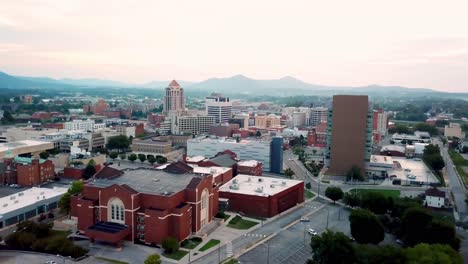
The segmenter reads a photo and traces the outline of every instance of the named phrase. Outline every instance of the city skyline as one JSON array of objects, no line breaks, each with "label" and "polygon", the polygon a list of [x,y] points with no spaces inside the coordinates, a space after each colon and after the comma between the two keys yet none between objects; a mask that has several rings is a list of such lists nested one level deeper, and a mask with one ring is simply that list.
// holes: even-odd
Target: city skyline
[{"label": "city skyline", "polygon": [[107,1],[81,1],[77,2],[24,0],[0,4],[0,57],[3,71],[15,75],[61,78],[92,78],[109,79],[132,83],[145,83],[154,80],[176,80],[199,81],[215,77],[226,77],[241,74],[257,79],[275,79],[287,76],[293,76],[306,82],[320,85],[363,86],[374,84],[426,88],[451,92],[468,92],[468,81],[465,77],[468,67],[468,37],[467,18],[464,14],[468,4],[462,1],[454,1],[450,4],[434,1],[395,2],[382,4],[369,1],[346,3],[299,1],[288,3],[259,1],[251,2],[220,3],[215,1],[177,2],[141,1],[137,6],[126,0],[117,5]]}]

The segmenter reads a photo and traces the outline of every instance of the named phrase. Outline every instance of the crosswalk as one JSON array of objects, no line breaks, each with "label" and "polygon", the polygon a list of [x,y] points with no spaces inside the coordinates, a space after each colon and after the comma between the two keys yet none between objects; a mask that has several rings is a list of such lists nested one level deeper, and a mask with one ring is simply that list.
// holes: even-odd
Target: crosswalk
[{"label": "crosswalk", "polygon": [[228,242],[226,245],[226,254],[227,258],[229,258],[233,256],[234,255],[233,253],[233,249],[232,242]]},{"label": "crosswalk", "polygon": [[261,237],[265,237],[268,235],[261,234],[251,233],[247,233],[242,236],[254,237],[258,237],[263,238]]}]

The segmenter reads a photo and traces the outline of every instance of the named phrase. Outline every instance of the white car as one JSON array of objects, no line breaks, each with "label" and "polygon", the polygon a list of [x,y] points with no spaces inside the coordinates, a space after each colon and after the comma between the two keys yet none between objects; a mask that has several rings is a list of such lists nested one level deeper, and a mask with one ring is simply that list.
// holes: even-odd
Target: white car
[{"label": "white car", "polygon": [[308,233],[311,235],[315,236],[319,234],[313,229],[308,229]]},{"label": "white car", "polygon": [[45,264],[56,264],[56,262],[54,261],[49,261],[45,262]]},{"label": "white car", "polygon": [[301,217],[300,220],[302,222],[310,222],[310,219],[307,217]]}]

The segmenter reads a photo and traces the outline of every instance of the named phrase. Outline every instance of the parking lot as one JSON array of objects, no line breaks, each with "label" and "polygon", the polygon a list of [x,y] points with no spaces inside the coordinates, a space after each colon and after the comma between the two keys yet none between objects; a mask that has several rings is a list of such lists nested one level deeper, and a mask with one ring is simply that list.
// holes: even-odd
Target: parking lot
[{"label": "parking lot", "polygon": [[310,222],[299,222],[280,232],[277,235],[261,244],[255,248],[242,255],[238,260],[242,263],[283,263],[304,263],[312,256],[310,245],[311,235],[306,231],[311,228],[320,234],[325,231],[328,223],[328,228],[335,231],[340,231],[350,236],[350,228],[348,219],[349,211],[338,206],[328,205],[320,209],[315,213],[309,217]]}]

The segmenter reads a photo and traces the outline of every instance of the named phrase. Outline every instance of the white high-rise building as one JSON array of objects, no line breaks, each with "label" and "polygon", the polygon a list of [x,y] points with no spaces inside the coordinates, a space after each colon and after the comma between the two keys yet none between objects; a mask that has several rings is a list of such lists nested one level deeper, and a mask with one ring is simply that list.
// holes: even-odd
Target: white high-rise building
[{"label": "white high-rise building", "polygon": [[64,129],[65,129],[69,131],[96,131],[94,130],[105,128],[105,124],[103,123],[97,123],[96,124],[94,120],[87,119],[89,120],[75,120],[67,122],[64,123]]},{"label": "white high-rise building", "polygon": [[205,100],[205,107],[207,116],[211,116],[215,117],[215,123],[219,124],[220,123],[228,123],[232,113],[232,103],[228,97],[223,97],[216,94],[212,94],[212,96],[206,97]]},{"label": "white high-rise building", "polygon": [[310,109],[310,118],[309,125],[312,126],[316,126],[322,122],[323,121],[327,121],[328,112],[328,108],[322,107],[314,107]]},{"label": "white high-rise building", "polygon": [[171,116],[171,128],[172,134],[187,134],[185,133],[196,135],[207,133],[209,132],[210,128],[215,122],[215,117],[211,116],[206,116],[195,115],[191,116]]},{"label": "white high-rise building", "polygon": [[165,90],[165,94],[163,104],[163,114],[167,115],[170,113],[177,113],[184,112],[185,110],[185,103],[184,90],[174,79]]}]

